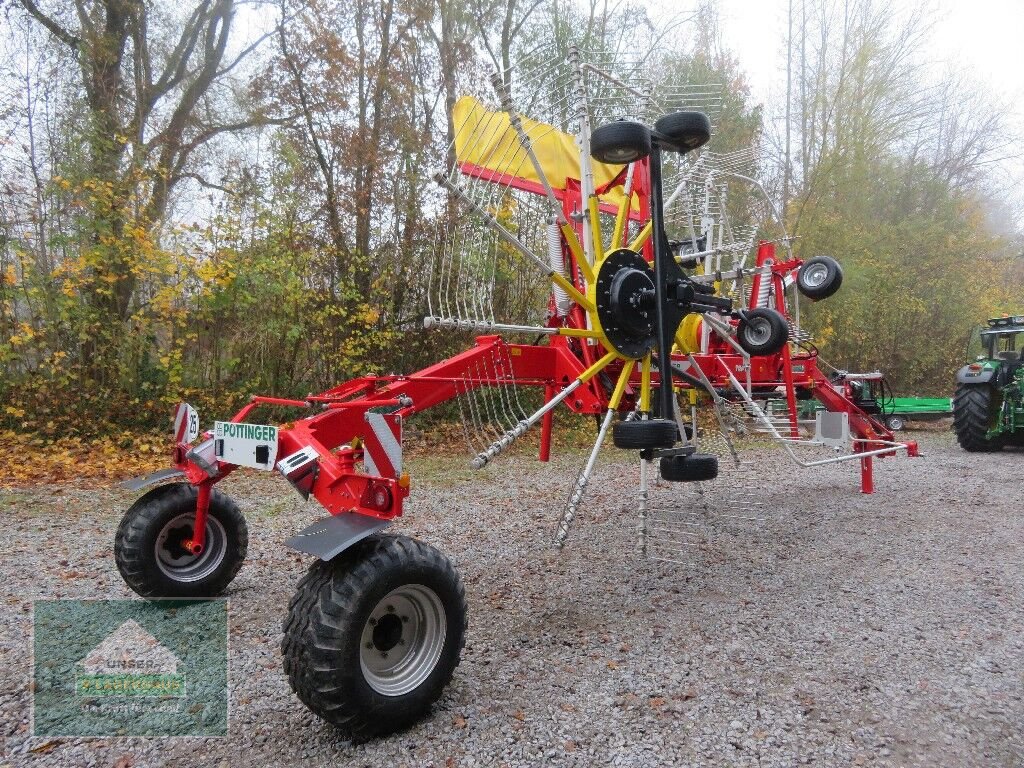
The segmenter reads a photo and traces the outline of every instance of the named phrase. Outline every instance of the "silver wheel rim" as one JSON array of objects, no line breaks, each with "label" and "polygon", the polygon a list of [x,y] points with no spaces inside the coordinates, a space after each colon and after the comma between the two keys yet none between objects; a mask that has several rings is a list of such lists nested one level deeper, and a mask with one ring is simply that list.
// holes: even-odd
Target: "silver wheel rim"
[{"label": "silver wheel rim", "polygon": [[187,552],[181,542],[191,537],[194,529],[195,514],[192,512],[179,515],[170,520],[161,530],[156,539],[155,548],[156,562],[161,572],[170,579],[179,582],[194,582],[204,579],[216,571],[224,561],[227,549],[227,536],[222,524],[212,516],[207,517],[205,540],[203,551],[196,555]]},{"label": "silver wheel rim", "polygon": [[811,288],[815,288],[819,287],[825,283],[827,279],[829,270],[825,264],[817,263],[807,267],[801,271],[801,278],[805,286]]},{"label": "silver wheel rim", "polygon": [[771,325],[768,321],[761,318],[758,318],[746,324],[744,331],[744,338],[751,346],[760,346],[765,344],[769,341],[772,332]]},{"label": "silver wheel rim", "polygon": [[444,607],[437,593],[424,585],[412,584],[396,588],[376,604],[364,626],[360,641],[360,664],[365,679],[372,689],[381,695],[394,697],[406,694],[420,686],[435,669],[440,658],[446,638],[446,616]]}]

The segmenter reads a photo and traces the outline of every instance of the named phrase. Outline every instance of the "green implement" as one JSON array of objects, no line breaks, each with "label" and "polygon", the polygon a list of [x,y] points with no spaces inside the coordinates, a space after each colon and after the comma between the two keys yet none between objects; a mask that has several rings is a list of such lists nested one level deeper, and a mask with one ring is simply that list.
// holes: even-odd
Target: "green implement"
[{"label": "green implement", "polygon": [[957,372],[957,390],[953,398],[954,429],[961,447],[968,451],[997,451],[1008,445],[1024,445],[1024,360],[1017,339],[1024,332],[1024,316],[1005,316],[991,319],[986,326],[972,335],[967,356],[974,360]]},{"label": "green implement", "polygon": [[952,415],[952,398],[900,397],[895,397],[887,404],[885,420],[886,425],[894,431],[903,429],[907,421],[933,421]]}]

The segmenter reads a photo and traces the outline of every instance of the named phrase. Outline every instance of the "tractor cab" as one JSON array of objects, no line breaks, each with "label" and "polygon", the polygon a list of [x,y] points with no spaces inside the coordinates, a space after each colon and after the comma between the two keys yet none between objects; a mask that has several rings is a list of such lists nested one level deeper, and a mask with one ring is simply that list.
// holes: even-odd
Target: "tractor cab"
[{"label": "tractor cab", "polygon": [[973,333],[968,348],[968,357],[972,362],[960,369],[957,376],[958,384],[983,384],[992,381],[1001,386],[1006,384],[1013,379],[1016,372],[1024,363],[1022,356],[1024,349],[1024,316],[1004,316],[988,320],[987,325]]},{"label": "tractor cab", "polygon": [[885,415],[892,412],[892,396],[884,376],[881,372],[855,373],[840,370],[835,372],[831,378],[834,385],[841,390],[845,397],[865,413],[872,415]]},{"label": "tractor cab", "polygon": [[978,335],[983,353],[976,358],[1012,362],[1020,362],[1023,343],[1018,343],[1018,335],[1024,333],[1024,316],[994,318],[989,320],[986,328],[981,329]]}]

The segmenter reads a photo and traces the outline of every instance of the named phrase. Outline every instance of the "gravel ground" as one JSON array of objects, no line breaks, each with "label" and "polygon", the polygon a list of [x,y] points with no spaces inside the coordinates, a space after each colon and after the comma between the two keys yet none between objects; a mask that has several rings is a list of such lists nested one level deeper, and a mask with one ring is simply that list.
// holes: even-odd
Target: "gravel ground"
[{"label": "gravel ground", "polygon": [[721,484],[708,488],[706,511],[692,486],[656,489],[657,504],[698,511],[694,533],[669,563],[641,558],[633,550],[635,466],[609,448],[567,550],[556,555],[547,545],[581,456],[563,456],[544,466],[520,455],[473,474],[458,459],[413,461],[416,490],[400,529],[438,545],[456,561],[468,589],[470,628],[462,665],[431,717],[403,734],[361,745],[349,744],[308,712],[291,693],[280,665],[281,622],[291,593],[309,560],[278,546],[285,537],[321,514],[278,478],[238,474],[221,486],[238,499],[251,525],[250,558],[230,590],[230,732],[225,739],[48,740],[29,736],[31,599],[130,597],[114,566],[110,545],[129,494],[64,486],[0,494],[6,524],[0,662],[5,671],[0,700],[7,763],[14,765],[80,766],[219,765],[487,766],[494,765],[820,765],[1024,766],[1022,651],[1024,632],[1021,452],[973,456],[958,449],[947,431],[918,431],[924,458],[878,462],[874,496],[859,495],[854,464],[795,471],[779,453],[754,453],[762,510],[735,515]]}]

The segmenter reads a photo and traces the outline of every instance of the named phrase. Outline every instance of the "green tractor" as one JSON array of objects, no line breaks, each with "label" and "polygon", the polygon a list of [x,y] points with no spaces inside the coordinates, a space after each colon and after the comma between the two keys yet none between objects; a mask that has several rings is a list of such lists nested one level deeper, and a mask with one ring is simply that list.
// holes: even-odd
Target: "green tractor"
[{"label": "green tractor", "polygon": [[987,326],[972,335],[972,347],[977,347],[975,361],[961,368],[957,374],[957,388],[953,400],[954,429],[961,447],[970,452],[1001,450],[1006,445],[1024,445],[1024,351],[1018,348],[1018,336],[1024,333],[1024,316],[996,318],[989,320]]}]

